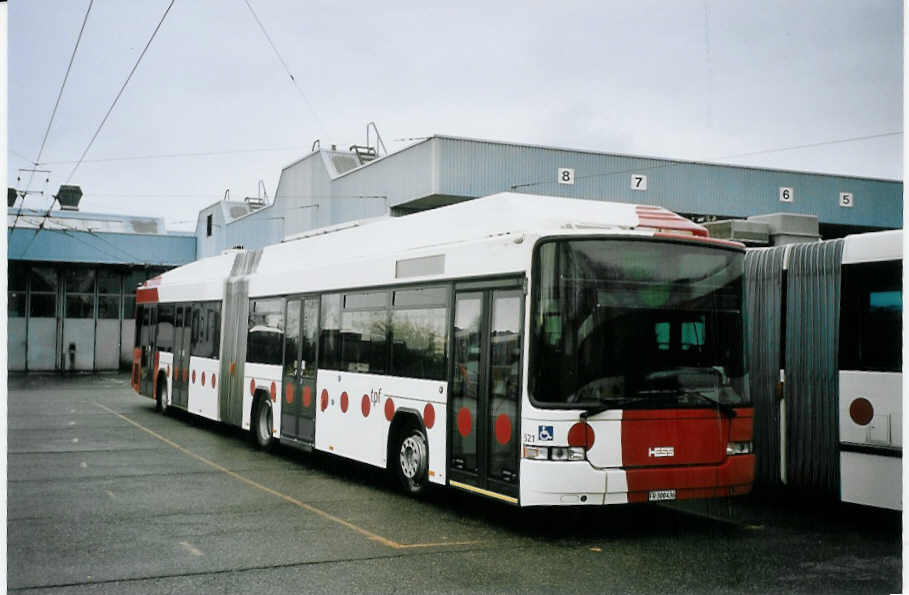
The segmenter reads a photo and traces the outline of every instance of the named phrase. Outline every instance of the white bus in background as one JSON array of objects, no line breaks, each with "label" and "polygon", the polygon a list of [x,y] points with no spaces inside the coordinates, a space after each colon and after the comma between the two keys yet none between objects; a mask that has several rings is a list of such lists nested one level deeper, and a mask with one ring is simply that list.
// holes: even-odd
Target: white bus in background
[{"label": "white bus in background", "polygon": [[901,510],[902,476],[902,236],[902,230],[846,236],[843,248],[839,375],[839,412],[841,495],[843,501]]},{"label": "white bus in background", "polygon": [[[757,445],[759,449],[757,482],[782,483],[838,496],[842,501],[892,509],[902,509],[902,230],[849,235],[843,239],[749,250],[745,260],[750,318],[751,390],[755,393]],[[776,397],[770,397],[766,386],[779,380]]]},{"label": "white bus in background", "polygon": [[167,272],[137,289],[137,334],[132,381],[138,393],[154,398],[161,410],[171,407],[247,429],[264,448],[274,442],[330,453],[393,471],[406,491],[419,492],[429,484],[444,485],[518,505],[594,505],[748,494],[753,480],[752,409],[746,385],[743,314],[743,245],[707,237],[706,229],[660,207],[505,193],[425,212],[313,233],[256,251],[233,250]]}]

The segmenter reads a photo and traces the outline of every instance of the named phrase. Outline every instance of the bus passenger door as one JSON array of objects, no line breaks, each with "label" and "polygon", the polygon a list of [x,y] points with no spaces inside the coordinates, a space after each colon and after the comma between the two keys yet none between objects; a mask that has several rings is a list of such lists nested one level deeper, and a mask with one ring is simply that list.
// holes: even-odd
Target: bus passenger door
[{"label": "bus passenger door", "polygon": [[175,332],[172,392],[172,404],[182,408],[186,408],[188,400],[189,350],[191,327],[191,306],[177,304],[175,311]]},{"label": "bus passenger door", "polygon": [[141,352],[140,364],[141,368],[140,383],[140,394],[149,396],[153,396],[156,346],[156,322],[157,307],[152,304],[147,304],[142,307],[141,324],[139,331]]},{"label": "bus passenger door", "polygon": [[449,442],[451,446],[449,476],[451,485],[517,504],[519,462],[521,337],[523,294],[522,289],[502,288],[456,292],[453,335],[454,340],[452,381],[449,396]]},{"label": "bus passenger door", "polygon": [[315,422],[316,348],[318,333],[318,316],[319,302],[318,298],[310,297],[301,299],[289,299],[287,303],[284,374],[283,372],[284,400],[282,408],[282,435],[304,442],[310,445],[314,444]]}]

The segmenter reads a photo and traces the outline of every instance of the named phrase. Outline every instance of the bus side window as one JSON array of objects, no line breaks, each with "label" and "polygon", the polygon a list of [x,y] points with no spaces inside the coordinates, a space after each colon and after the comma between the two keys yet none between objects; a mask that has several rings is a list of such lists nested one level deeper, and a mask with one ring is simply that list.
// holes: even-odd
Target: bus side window
[{"label": "bus side window", "polygon": [[339,349],[340,345],[340,324],[341,294],[328,294],[321,297],[321,315],[319,355],[319,369],[340,369]]},{"label": "bus side window", "polygon": [[388,291],[348,294],[344,295],[341,317],[340,342],[340,369],[352,372],[383,374],[387,372],[388,352]]},{"label": "bus side window", "polygon": [[191,327],[191,338],[190,355],[200,357],[209,357],[205,352],[205,347],[202,340],[204,332],[203,324],[204,320],[202,316],[202,305],[198,303],[192,304]]},{"label": "bus side window", "polygon": [[258,363],[274,365],[282,365],[283,361],[284,327],[284,300],[280,298],[260,299],[250,301],[246,361],[252,363]]},{"label": "bus side window", "polygon": [[220,358],[220,327],[221,323],[220,318],[221,302],[213,302],[206,305],[206,313],[208,321],[207,326],[209,333],[209,337],[211,349],[211,353],[210,357],[215,358]]},{"label": "bus side window", "polygon": [[393,307],[391,315],[391,338],[392,342],[390,375],[437,380],[444,380],[447,368],[448,287],[434,287],[434,288],[399,290],[393,292]]},{"label": "bus side window", "polygon": [[840,370],[889,371],[896,372],[901,371],[902,353],[902,296],[901,261],[886,261],[843,265],[842,293],[840,319]]},{"label": "bus side window", "polygon": [[161,304],[158,308],[158,312],[157,349],[160,351],[173,352],[174,339],[174,304]]}]

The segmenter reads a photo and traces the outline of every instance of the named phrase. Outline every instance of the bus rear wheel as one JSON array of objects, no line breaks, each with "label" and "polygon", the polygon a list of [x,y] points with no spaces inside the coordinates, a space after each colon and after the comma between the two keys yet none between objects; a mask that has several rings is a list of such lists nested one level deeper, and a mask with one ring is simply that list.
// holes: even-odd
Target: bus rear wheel
[{"label": "bus rear wheel", "polygon": [[425,433],[419,428],[411,426],[400,433],[395,456],[395,470],[398,480],[405,492],[414,495],[422,494],[427,489],[428,455],[428,447]]},{"label": "bus rear wheel", "polygon": [[160,412],[166,416],[168,412],[167,397],[166,393],[167,389],[167,385],[166,380],[160,378],[157,387],[156,401],[155,405],[156,411]]},{"label": "bus rear wheel", "polygon": [[266,450],[270,449],[273,443],[273,425],[272,404],[270,400],[267,396],[262,396],[257,401],[251,426],[252,433],[257,446],[262,450]]}]

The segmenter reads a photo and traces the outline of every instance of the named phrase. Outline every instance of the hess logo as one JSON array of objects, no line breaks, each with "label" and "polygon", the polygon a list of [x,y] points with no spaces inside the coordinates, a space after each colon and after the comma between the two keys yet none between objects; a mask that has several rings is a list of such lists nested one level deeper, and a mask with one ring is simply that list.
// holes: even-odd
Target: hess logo
[{"label": "hess logo", "polygon": [[655,458],[670,457],[674,456],[674,446],[660,446],[658,447],[654,447],[648,448],[648,457]]}]

